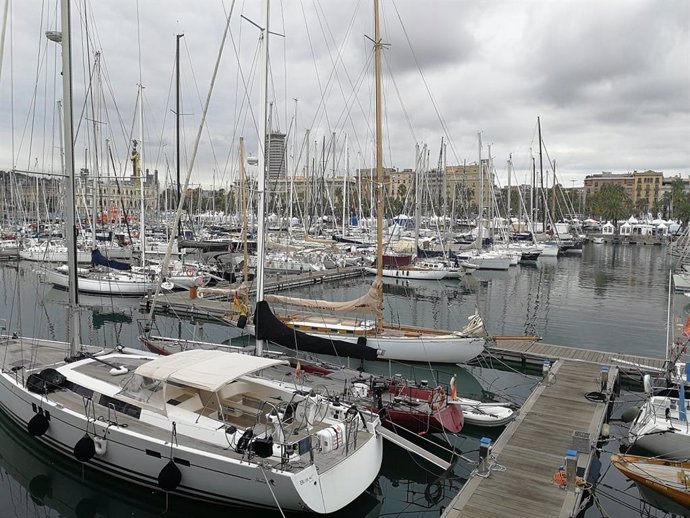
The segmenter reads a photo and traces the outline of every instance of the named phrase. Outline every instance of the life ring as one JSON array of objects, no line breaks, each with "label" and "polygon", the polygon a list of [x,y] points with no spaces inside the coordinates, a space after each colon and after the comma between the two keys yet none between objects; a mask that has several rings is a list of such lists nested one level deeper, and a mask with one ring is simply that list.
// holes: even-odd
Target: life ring
[{"label": "life ring", "polygon": [[185,271],[187,276],[193,276],[194,274],[194,268],[191,266],[187,266]]},{"label": "life ring", "polygon": [[107,439],[104,437],[95,436],[93,440],[94,440],[94,445],[95,453],[98,455],[103,455],[106,453],[107,449]]},{"label": "life ring", "polygon": [[441,386],[437,386],[432,392],[430,401],[430,405],[433,411],[436,411],[440,409],[445,401],[446,397],[445,391]]}]

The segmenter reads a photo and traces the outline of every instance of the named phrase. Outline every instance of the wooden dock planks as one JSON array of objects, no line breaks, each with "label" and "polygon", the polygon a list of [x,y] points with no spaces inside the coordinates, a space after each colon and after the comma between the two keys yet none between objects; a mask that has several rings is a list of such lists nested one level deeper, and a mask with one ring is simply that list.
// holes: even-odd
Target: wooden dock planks
[{"label": "wooden dock planks", "polygon": [[[155,309],[160,312],[170,312],[176,314],[192,315],[213,320],[222,319],[230,313],[233,299],[233,295],[211,295],[203,297],[190,298],[190,291],[178,291],[171,293],[160,293],[155,302]],[[363,275],[363,269],[359,267],[346,267],[316,272],[310,272],[294,275],[271,275],[264,288],[265,293],[276,292],[288,289],[357,277]],[[143,297],[141,306],[148,308],[150,304],[149,297]],[[251,288],[250,293],[254,291],[255,288]],[[231,286],[226,286],[231,290]]]},{"label": "wooden dock planks", "polygon": [[[569,516],[579,500],[579,492],[563,490],[553,483],[553,475],[564,462],[566,451],[573,448],[573,431],[588,431],[593,440],[597,439],[604,420],[607,403],[589,401],[584,395],[600,390],[601,364],[564,360],[559,360],[552,368],[553,376],[550,381],[540,383],[526,402],[517,419],[506,428],[491,450],[501,470],[492,471],[488,478],[473,476],[463,487],[444,513],[444,518],[460,518],[469,517],[496,518],[508,516],[531,518]],[[588,470],[592,451],[579,453],[577,466]],[[616,367],[611,367],[607,389],[609,397],[613,388]]]},{"label": "wooden dock planks", "polygon": [[632,373],[640,375],[650,371],[659,372],[664,366],[664,359],[588,349],[555,345],[531,341],[507,340],[497,340],[489,346],[481,358],[489,360],[494,358],[504,361],[514,361],[540,364],[546,359],[553,361],[560,359],[565,359],[577,362],[612,365],[617,366],[621,372]]}]

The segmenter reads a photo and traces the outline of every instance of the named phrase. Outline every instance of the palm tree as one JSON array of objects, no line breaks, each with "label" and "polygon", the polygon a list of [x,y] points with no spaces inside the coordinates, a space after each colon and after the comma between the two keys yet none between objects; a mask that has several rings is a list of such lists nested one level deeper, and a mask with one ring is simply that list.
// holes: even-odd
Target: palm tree
[{"label": "palm tree", "polygon": [[633,213],[633,203],[624,190],[623,186],[617,185],[604,185],[599,192],[590,199],[591,203],[592,209],[604,219],[611,221],[616,228],[619,220],[626,218]]}]

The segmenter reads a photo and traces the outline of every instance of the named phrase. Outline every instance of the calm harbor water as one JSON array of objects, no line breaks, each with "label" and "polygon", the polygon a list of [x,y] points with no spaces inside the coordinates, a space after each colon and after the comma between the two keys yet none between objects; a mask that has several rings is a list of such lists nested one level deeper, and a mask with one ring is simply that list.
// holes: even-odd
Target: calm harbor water
[{"label": "calm harbor water", "polygon": [[[386,320],[460,330],[477,307],[491,335],[540,335],[546,343],[663,357],[666,332],[668,261],[665,248],[654,246],[587,245],[582,258],[561,258],[513,268],[506,272],[476,272],[462,281],[385,283]],[[164,496],[100,474],[69,459],[60,458],[37,444],[22,430],[0,416],[0,517],[47,517],[258,516],[279,516],[278,512],[231,510]],[[466,480],[474,466],[459,459],[449,473],[443,473],[393,446],[387,446],[383,468],[377,482],[355,503],[337,515],[342,517],[437,516]],[[29,263],[0,265],[0,324],[12,332],[64,341],[67,293],[41,284]],[[421,366],[367,365],[368,369],[431,379],[438,375],[444,382],[457,373],[460,394],[475,398],[506,397],[520,403],[538,381],[534,376],[503,369],[432,366],[433,373]],[[137,300],[81,296],[83,342],[100,345],[138,347],[138,322],[144,319]],[[638,494],[608,463],[608,454],[618,448],[616,440],[605,447],[602,457],[603,483],[597,500],[610,517],[647,516],[648,508],[639,501]],[[158,315],[156,319],[159,334],[222,341],[238,336],[238,331],[210,322],[199,322]],[[361,295],[368,287],[370,277],[325,285],[316,285],[297,291],[298,295],[339,300]],[[487,432],[466,427],[457,437],[433,437],[438,455],[452,445],[474,460],[480,437]],[[614,410],[614,417],[640,398],[639,394],[625,392]],[[689,309],[685,297],[674,297],[674,312],[684,319]],[[584,516],[602,516],[595,505]],[[614,426],[614,436],[625,435],[625,429]]]}]

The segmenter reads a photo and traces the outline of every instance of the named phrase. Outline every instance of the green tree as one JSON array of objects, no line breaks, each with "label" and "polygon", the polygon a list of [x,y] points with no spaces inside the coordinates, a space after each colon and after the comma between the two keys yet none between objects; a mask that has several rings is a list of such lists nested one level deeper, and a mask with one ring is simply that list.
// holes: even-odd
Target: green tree
[{"label": "green tree", "polygon": [[645,198],[641,197],[636,200],[635,205],[635,209],[636,213],[641,214],[648,212],[648,200]]},{"label": "green tree", "polygon": [[633,210],[633,203],[626,193],[623,186],[617,185],[604,185],[598,193],[590,198],[591,207],[594,212],[604,219],[611,221],[615,227],[618,221],[631,215]]},{"label": "green tree", "polygon": [[681,215],[681,213],[684,209],[684,205],[688,202],[688,197],[685,191],[685,184],[681,178],[677,177],[671,182],[670,211],[670,218],[679,218],[685,221],[685,220]]},{"label": "green tree", "polygon": [[215,206],[216,210],[220,211],[224,210],[225,206],[225,202],[227,194],[225,189],[221,188],[213,192]]}]

